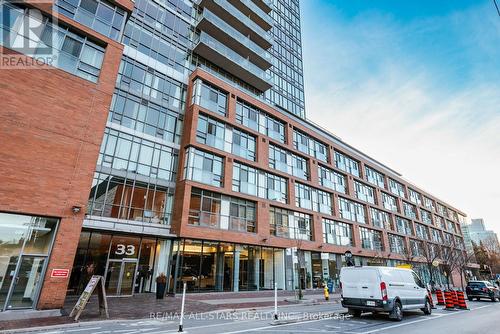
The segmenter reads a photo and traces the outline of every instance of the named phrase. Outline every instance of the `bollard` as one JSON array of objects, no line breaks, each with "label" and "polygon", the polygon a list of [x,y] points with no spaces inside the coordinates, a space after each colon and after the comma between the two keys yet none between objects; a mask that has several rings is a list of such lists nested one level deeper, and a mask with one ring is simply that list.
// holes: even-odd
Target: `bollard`
[{"label": "bollard", "polygon": [[186,282],[184,282],[183,289],[182,301],[181,306],[181,311],[179,327],[178,332],[183,332],[183,321],[185,302],[186,286]]},{"label": "bollard", "polygon": [[277,283],[274,283],[274,320],[278,320],[277,302]]}]

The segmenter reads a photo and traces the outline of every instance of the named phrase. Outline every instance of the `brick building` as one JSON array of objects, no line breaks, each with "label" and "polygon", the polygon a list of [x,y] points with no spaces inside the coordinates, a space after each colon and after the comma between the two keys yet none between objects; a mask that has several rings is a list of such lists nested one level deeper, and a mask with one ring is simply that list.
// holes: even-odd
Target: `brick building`
[{"label": "brick building", "polygon": [[[430,273],[423,257],[424,249],[446,245],[451,251],[464,249],[460,222],[466,214],[402,179],[400,174],[352,147],[305,118],[299,4],[299,0],[204,0],[188,1],[158,0],[116,1],[94,0],[59,0],[45,5],[29,1],[19,4],[2,4],[1,10],[12,20],[2,20],[3,31],[22,35],[20,22],[34,16],[32,9],[41,9],[43,26],[51,33],[52,45],[59,61],[30,70],[0,69],[4,106],[1,110],[0,193],[0,307],[3,311],[21,308],[49,309],[61,307],[66,295],[78,295],[92,274],[104,275],[108,296],[124,296],[155,291],[154,277],[167,273],[169,292],[177,292],[185,281],[189,291],[250,291],[268,289],[316,288],[329,278],[336,283],[348,249],[358,265],[395,265],[411,260],[421,275],[429,281]],[[12,52],[16,47],[6,38],[1,40],[2,55]],[[443,282],[440,271],[436,268],[432,279]]]}]

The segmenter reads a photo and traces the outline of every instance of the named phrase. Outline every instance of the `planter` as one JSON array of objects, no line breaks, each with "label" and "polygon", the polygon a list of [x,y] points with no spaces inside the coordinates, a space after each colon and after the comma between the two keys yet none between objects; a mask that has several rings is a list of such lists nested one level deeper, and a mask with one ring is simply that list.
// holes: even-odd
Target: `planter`
[{"label": "planter", "polygon": [[163,299],[165,294],[166,284],[166,283],[161,282],[157,282],[156,285],[156,299]]}]

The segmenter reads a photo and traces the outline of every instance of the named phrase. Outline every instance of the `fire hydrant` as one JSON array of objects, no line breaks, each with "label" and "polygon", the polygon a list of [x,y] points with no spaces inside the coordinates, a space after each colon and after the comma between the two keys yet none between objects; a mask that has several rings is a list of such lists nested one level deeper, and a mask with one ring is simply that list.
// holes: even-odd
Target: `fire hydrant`
[{"label": "fire hydrant", "polygon": [[330,300],[329,299],[329,290],[327,286],[325,286],[324,289],[324,296],[326,301]]}]

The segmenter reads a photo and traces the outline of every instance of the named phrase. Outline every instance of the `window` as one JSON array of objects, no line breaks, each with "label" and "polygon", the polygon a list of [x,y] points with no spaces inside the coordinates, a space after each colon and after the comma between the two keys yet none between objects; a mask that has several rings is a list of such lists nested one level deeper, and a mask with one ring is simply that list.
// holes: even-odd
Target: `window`
[{"label": "window", "polygon": [[430,212],[426,211],[427,210],[420,209],[420,213],[422,222],[423,222],[430,225],[432,224],[432,220],[431,216],[432,216]]},{"label": "window", "polygon": [[395,212],[399,211],[398,210],[397,205],[397,201],[395,197],[390,195],[383,192],[382,193],[382,197],[383,207],[388,210]]},{"label": "window", "polygon": [[412,235],[413,234],[412,232],[411,223],[409,220],[396,216],[396,226],[397,232],[408,235]]},{"label": "window", "polygon": [[339,173],[326,167],[319,165],[318,164],[319,183],[323,186],[344,194],[346,193],[346,177]]},{"label": "window", "polygon": [[124,10],[104,0],[57,0],[54,7],[60,12],[80,23],[93,29],[100,33],[117,41],[120,41],[126,15]]},{"label": "window", "polygon": [[319,160],[324,162],[328,162],[328,146],[318,141],[306,134],[295,129],[294,128],[293,135],[294,148],[304,153],[314,157]]},{"label": "window", "polygon": [[339,197],[339,207],[340,215],[342,218],[361,223],[366,223],[365,209],[364,205],[352,201],[341,197]]},{"label": "window", "polygon": [[446,208],[442,205],[439,203],[437,203],[437,210],[438,214],[443,215],[441,216],[446,216]]},{"label": "window", "polygon": [[365,249],[369,249],[374,250],[381,251],[383,250],[382,241],[382,236],[381,232],[374,230],[362,227],[360,227],[359,230],[361,242],[361,247]]},{"label": "window", "polygon": [[255,137],[245,132],[229,126],[224,123],[220,122],[215,119],[199,113],[197,131],[197,142],[208,145],[213,147],[239,156],[248,160],[255,161],[256,139]]},{"label": "window", "polygon": [[370,183],[379,187],[384,188],[384,175],[368,166],[365,165],[365,168],[366,180]]},{"label": "window", "polygon": [[352,226],[349,224],[331,220],[323,218],[322,223],[323,221],[323,242],[340,246],[352,246]]},{"label": "window", "polygon": [[96,172],[94,178],[89,198],[88,205],[87,214],[91,216],[100,216],[132,221],[168,225],[170,226],[174,199],[174,189],[156,184],[145,182],[148,178],[142,181],[115,176],[105,173]]},{"label": "window", "polygon": [[355,192],[358,199],[368,202],[375,205],[375,201],[374,188],[357,181],[354,181]]},{"label": "window", "polygon": [[424,196],[423,197],[425,209],[426,208],[430,210],[435,210],[434,201]]},{"label": "window", "polygon": [[309,215],[297,212],[270,206],[270,225],[271,235],[292,239],[305,240],[312,240],[312,231],[311,227],[312,221],[312,217]]},{"label": "window", "polygon": [[432,228],[431,229],[432,237],[432,241],[440,243],[442,243],[442,239],[441,232],[439,230]]},{"label": "window", "polygon": [[285,143],[285,123],[278,120],[257,108],[243,101],[238,99],[236,105],[236,121],[239,123],[260,133],[268,136],[282,143]]},{"label": "window", "polygon": [[226,116],[227,114],[227,93],[216,87],[201,80],[202,79],[197,79],[194,84],[193,90],[192,103],[196,104],[208,110],[221,115]]},{"label": "window", "polygon": [[178,161],[178,152],[170,147],[127,134],[106,128],[99,155],[97,165],[110,168],[119,171],[126,171],[131,173],[148,177],[156,178],[172,182],[176,181]]},{"label": "window", "polygon": [[336,167],[355,176],[359,177],[359,163],[351,158],[339,152],[335,152],[335,163]]},{"label": "window", "polygon": [[[26,53],[26,56],[38,58],[38,62],[45,60],[46,63],[87,80],[96,83],[98,80],[104,56],[104,48],[88,40],[86,37],[61,26],[54,25],[46,16],[37,17],[31,16],[29,10],[9,3],[4,1],[0,3],[0,13],[9,13],[10,20],[7,22],[3,22],[2,34],[13,36],[16,38],[5,39],[0,37],[0,45],[11,49],[15,49],[18,42],[21,38],[29,40],[30,45],[36,45],[32,52]],[[35,38],[32,35],[27,33],[28,29],[20,30],[25,26],[21,23],[26,21],[28,17],[42,34],[41,39]],[[44,59],[47,56],[39,51],[48,48],[51,52],[50,59]]]},{"label": "window", "polygon": [[411,251],[412,256],[418,257],[420,256],[424,256],[424,246],[422,241],[415,240],[411,239],[410,241],[410,245]]},{"label": "window", "polygon": [[390,216],[391,215],[386,212],[374,208],[370,208],[371,219],[374,226],[388,230],[393,230],[392,221]]},{"label": "window", "polygon": [[295,192],[296,206],[298,207],[331,215],[333,214],[332,198],[331,194],[308,186],[297,182],[295,184]]},{"label": "window", "polygon": [[294,154],[287,150],[278,147],[274,145],[270,144],[269,147],[269,167],[286,173],[297,177],[302,179],[307,180],[309,176],[309,169],[308,162],[306,159]]},{"label": "window", "polygon": [[444,221],[442,217],[436,216],[434,216],[435,224],[436,227],[443,229],[445,229]]},{"label": "window", "polygon": [[421,199],[422,198],[420,194],[416,191],[410,188],[408,188],[409,198],[410,201],[415,204],[421,205],[422,202]]},{"label": "window", "polygon": [[389,179],[389,188],[390,192],[403,198],[405,197],[404,187],[403,184],[400,183],[392,179]]},{"label": "window", "polygon": [[404,202],[403,203],[403,207],[405,216],[412,219],[416,219],[416,209],[414,205]]},{"label": "window", "polygon": [[186,158],[184,170],[184,175],[186,179],[218,187],[222,187],[223,183],[223,158],[197,149],[193,147],[191,147],[186,150]]},{"label": "window", "polygon": [[405,246],[405,241],[404,237],[392,234],[388,234],[389,243],[391,252],[399,254],[405,254],[406,247]]},{"label": "window", "polygon": [[205,190],[193,188],[191,195],[188,224],[243,232],[255,232],[256,220],[256,203],[254,202],[223,195]]},{"label": "window", "polygon": [[427,227],[421,224],[415,223],[415,230],[416,236],[420,238],[421,239],[428,240],[429,238]]},{"label": "window", "polygon": [[234,191],[284,203],[287,203],[288,192],[287,185],[287,180],[283,178],[243,164],[238,163],[234,163],[233,168],[233,175],[232,190]]}]

